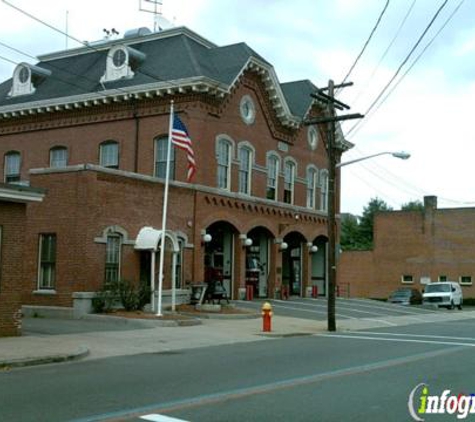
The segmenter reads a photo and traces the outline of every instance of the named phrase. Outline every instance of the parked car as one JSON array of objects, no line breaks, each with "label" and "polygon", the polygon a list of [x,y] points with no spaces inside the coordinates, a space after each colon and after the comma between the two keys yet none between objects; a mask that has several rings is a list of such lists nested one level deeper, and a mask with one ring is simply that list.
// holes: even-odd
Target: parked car
[{"label": "parked car", "polygon": [[408,305],[421,304],[422,302],[422,294],[415,288],[400,288],[393,292],[388,298],[388,302],[398,304],[404,305]]},{"label": "parked car", "polygon": [[456,305],[460,310],[462,309],[463,297],[462,290],[459,284],[455,282],[448,281],[446,282],[439,282],[427,284],[423,293],[423,304],[431,305],[439,307],[445,307],[448,309],[453,309]]}]

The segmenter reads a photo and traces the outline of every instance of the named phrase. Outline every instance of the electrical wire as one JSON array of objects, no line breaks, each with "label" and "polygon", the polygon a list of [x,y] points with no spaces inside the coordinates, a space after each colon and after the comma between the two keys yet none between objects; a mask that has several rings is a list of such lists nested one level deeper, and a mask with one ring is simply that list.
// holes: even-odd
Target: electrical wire
[{"label": "electrical wire", "polygon": [[[465,0],[461,0],[439,29],[414,60],[406,71],[402,75],[382,100],[370,114],[366,116],[365,122],[361,122],[357,129],[350,138],[353,138],[356,134],[364,125],[369,118],[375,113],[376,113],[394,91],[399,85],[405,77],[419,60],[422,56],[433,43],[438,36],[451,20],[461,7]],[[349,135],[350,131],[346,134]]]},{"label": "electrical wire", "polygon": [[364,85],[350,102],[351,103],[355,103],[361,96],[366,90],[370,82],[372,82],[373,78],[377,72],[381,64],[391,49],[394,43],[399,36],[400,33],[412,11],[417,1],[418,0],[413,0],[411,4],[399,26],[394,36],[380,58],[377,64],[373,70],[371,74]]},{"label": "electrical wire", "polygon": [[[448,2],[448,0],[444,0],[441,5],[433,16],[431,20],[422,33],[419,37],[417,41],[399,66],[395,73],[380,92],[374,101],[373,101],[364,114],[366,116],[368,115],[388,89],[393,82],[397,77],[410,58],[421,42],[429,30],[432,26],[439,15]],[[359,120],[345,135],[346,136],[350,135],[361,123]]]},{"label": "electrical wire", "polygon": [[[376,23],[371,32],[362,49],[356,58],[354,62],[350,68],[348,72],[341,83],[344,84],[356,66],[356,65],[363,54],[371,39],[379,25],[389,5],[390,1],[391,0],[386,0],[386,2],[378,18]],[[337,95],[339,91],[340,90],[337,90]]]},{"label": "electrical wire", "polygon": [[[89,43],[81,40],[50,24],[37,17],[15,5],[6,0],[2,0],[3,3],[19,12],[20,13],[60,34],[65,36],[74,41],[96,52],[102,52],[102,50],[95,47]],[[175,87],[179,84],[174,84],[169,81],[164,80],[160,78],[146,69],[138,69],[137,72],[149,77],[153,79],[158,82],[166,83],[170,87]],[[123,92],[128,94],[128,92],[124,90]],[[216,86],[220,85],[217,81]],[[121,90],[120,88],[116,88],[117,90]]]}]

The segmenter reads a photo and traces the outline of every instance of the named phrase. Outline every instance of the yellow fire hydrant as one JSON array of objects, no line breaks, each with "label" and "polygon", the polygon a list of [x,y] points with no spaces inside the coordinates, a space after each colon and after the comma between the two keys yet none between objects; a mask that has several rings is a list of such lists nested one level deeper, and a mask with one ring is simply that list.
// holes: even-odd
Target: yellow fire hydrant
[{"label": "yellow fire hydrant", "polygon": [[272,310],[272,306],[269,302],[265,302],[262,307],[263,327],[263,332],[270,332],[271,330],[271,321],[273,313]]}]

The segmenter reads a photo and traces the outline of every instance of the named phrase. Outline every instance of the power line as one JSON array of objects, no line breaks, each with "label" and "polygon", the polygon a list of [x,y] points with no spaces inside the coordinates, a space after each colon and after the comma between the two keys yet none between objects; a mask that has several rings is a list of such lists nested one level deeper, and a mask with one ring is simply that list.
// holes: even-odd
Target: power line
[{"label": "power line", "polygon": [[[429,192],[408,182],[400,176],[393,173],[389,170],[373,161],[371,162],[363,163],[359,164],[367,171],[372,174],[380,180],[395,188],[412,196],[417,196],[417,197],[430,195],[434,192]],[[474,204],[475,202],[471,201],[463,201],[444,197],[437,195],[442,201],[454,204],[463,205],[467,205]],[[386,174],[396,182],[393,182],[382,175],[381,173]],[[363,155],[367,155],[357,147],[353,148]],[[369,183],[365,182],[366,185],[376,190],[376,188]],[[374,172],[371,167],[375,168]]]},{"label": "power line", "polygon": [[[380,92],[374,101],[373,101],[364,114],[366,116],[368,116],[368,113],[374,108],[377,103],[385,93],[389,87],[399,74],[402,69],[408,61],[425,36],[428,31],[431,27],[437,18],[440,13],[447,4],[448,0],[444,0],[442,4],[438,9],[427,26],[419,37],[417,41],[411,49],[398,68],[392,77]],[[358,122],[347,132],[345,136],[347,136],[351,134],[355,128],[361,124],[361,122]]]},{"label": "power line", "polygon": [[[2,2],[14,9],[20,13],[41,24],[67,37],[93,51],[98,52],[103,52],[99,49],[86,42],[81,40],[50,24],[37,17],[26,11],[12,4],[6,0],[2,0]],[[151,73],[145,69],[138,69],[137,72],[149,77],[153,79],[158,82],[162,82],[166,83],[172,87],[176,86],[173,83],[166,81]],[[120,91],[120,88],[115,88]],[[127,93],[126,90],[122,92]]]},{"label": "power line", "polygon": [[0,55],[0,59],[15,65],[16,65],[20,64],[16,62],[5,57]]},{"label": "power line", "polygon": [[372,81],[374,76],[379,68],[382,62],[392,47],[394,43],[398,37],[408,18],[414,7],[417,0],[413,0],[411,4],[399,26],[394,36],[385,50],[372,72],[364,86],[360,90],[351,102],[351,103],[355,103],[365,91],[370,82]]},{"label": "power line", "polygon": [[[433,43],[438,36],[451,20],[461,7],[465,0],[461,0],[443,24],[423,49],[414,60],[409,67],[387,94],[368,117],[366,120],[379,110],[379,109],[385,102],[388,98],[399,85],[405,77],[419,60],[422,56]],[[363,127],[365,122],[361,124],[357,129],[356,132],[354,132],[352,137]]]},{"label": "power line", "polygon": [[383,16],[385,13],[390,2],[390,0],[386,0],[385,6],[384,7],[379,16],[375,25],[372,30],[361,51],[350,68],[350,69],[344,78],[341,84],[345,83],[348,78],[354,69],[359,60],[363,54],[371,39],[379,25],[381,21]]}]

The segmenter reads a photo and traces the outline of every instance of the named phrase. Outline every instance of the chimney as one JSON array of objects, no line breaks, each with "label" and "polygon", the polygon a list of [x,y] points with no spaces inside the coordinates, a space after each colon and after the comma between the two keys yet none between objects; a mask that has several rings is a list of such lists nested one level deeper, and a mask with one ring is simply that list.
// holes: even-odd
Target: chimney
[{"label": "chimney", "polygon": [[432,211],[437,209],[437,196],[425,196],[424,199],[424,208],[426,212],[428,211]]},{"label": "chimney", "polygon": [[424,231],[427,235],[434,236],[435,224],[434,220],[435,216],[435,212],[437,209],[437,196],[424,196]]}]

